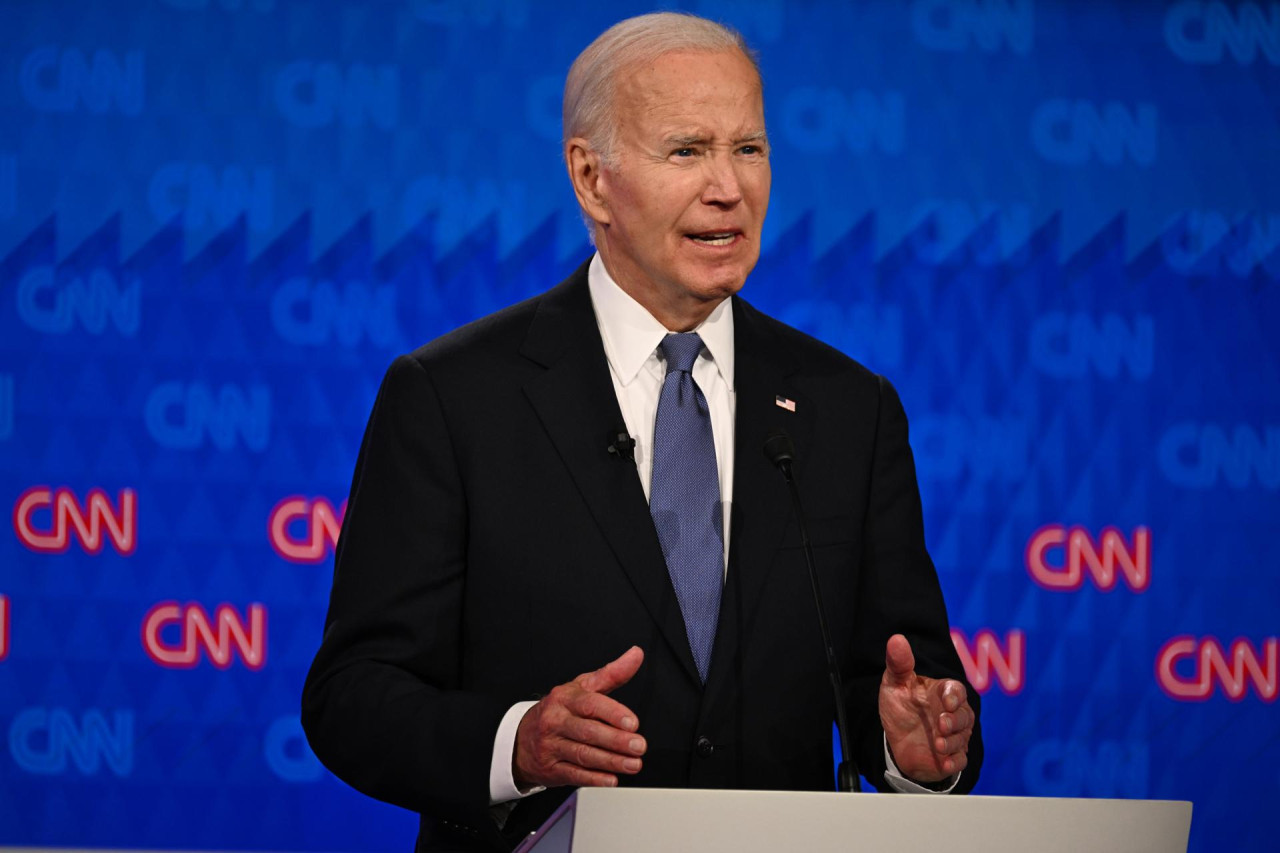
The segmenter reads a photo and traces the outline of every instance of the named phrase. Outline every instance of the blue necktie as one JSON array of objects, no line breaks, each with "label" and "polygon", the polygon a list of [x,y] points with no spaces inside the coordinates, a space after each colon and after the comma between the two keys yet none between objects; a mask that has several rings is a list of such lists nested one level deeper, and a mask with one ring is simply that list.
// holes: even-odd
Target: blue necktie
[{"label": "blue necktie", "polygon": [[706,399],[690,373],[703,345],[697,333],[668,334],[659,345],[668,363],[655,420],[650,497],[650,507],[670,576],[684,618],[687,635],[699,675],[706,682],[719,613],[723,572],[723,517],[710,413]]}]

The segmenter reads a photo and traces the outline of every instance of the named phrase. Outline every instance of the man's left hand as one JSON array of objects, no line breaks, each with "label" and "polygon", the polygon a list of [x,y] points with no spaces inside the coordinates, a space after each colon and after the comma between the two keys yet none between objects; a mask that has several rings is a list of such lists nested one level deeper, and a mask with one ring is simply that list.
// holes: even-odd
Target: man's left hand
[{"label": "man's left hand", "polygon": [[954,679],[935,679],[915,674],[915,657],[904,635],[896,634],[889,639],[886,648],[886,665],[879,691],[879,713],[890,752],[900,772],[912,781],[928,783],[944,780],[963,770],[967,763],[967,751],[976,716],[968,702],[965,686]]}]

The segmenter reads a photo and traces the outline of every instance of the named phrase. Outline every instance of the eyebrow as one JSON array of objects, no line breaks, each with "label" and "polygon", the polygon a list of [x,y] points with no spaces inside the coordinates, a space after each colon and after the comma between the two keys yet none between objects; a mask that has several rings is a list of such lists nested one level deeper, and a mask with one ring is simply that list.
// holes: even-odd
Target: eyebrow
[{"label": "eyebrow", "polygon": [[[686,146],[708,142],[704,135],[694,134],[678,134],[665,137],[664,142],[670,146]],[[763,129],[738,137],[733,140],[734,145],[750,142],[767,142],[767,133]]]}]

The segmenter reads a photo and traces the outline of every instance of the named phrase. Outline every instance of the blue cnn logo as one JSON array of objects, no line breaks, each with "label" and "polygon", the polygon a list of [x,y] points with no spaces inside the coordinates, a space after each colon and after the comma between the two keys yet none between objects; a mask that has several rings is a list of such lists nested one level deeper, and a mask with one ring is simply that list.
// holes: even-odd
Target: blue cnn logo
[{"label": "blue cnn logo", "polygon": [[1031,0],[916,0],[911,7],[912,31],[918,43],[929,50],[957,52],[965,51],[972,45],[985,52],[996,52],[1006,45],[1011,52],[1025,56],[1032,51],[1034,31],[1034,8]]},{"label": "blue cnn logo", "polygon": [[909,244],[917,259],[922,263],[934,266],[946,264],[971,262],[986,267],[1012,261],[1025,260],[1032,230],[1030,206],[1022,203],[998,204],[986,202],[975,205],[961,199],[926,199],[915,211],[913,227],[909,233]]},{"label": "blue cnn logo", "polygon": [[132,772],[134,761],[134,715],[130,710],[114,710],[109,723],[105,713],[97,709],[86,710],[78,720],[68,709],[33,707],[18,712],[9,729],[9,748],[15,763],[26,772],[47,775],[63,774],[72,764],[83,775],[97,775],[104,764],[115,776],[126,777]]},{"label": "blue cnn logo", "polygon": [[148,431],[156,442],[163,447],[178,450],[190,450],[203,447],[208,439],[218,450],[229,451],[242,444],[251,451],[263,452],[269,443],[271,416],[271,397],[269,388],[263,384],[246,387],[228,383],[216,389],[208,383],[171,381],[155,386],[146,401],[144,418]]},{"label": "blue cnn logo", "polygon": [[894,91],[879,93],[861,89],[847,93],[838,89],[801,86],[784,95],[782,111],[782,128],[787,141],[799,151],[825,153],[846,150],[856,153],[867,153],[874,150],[887,154],[901,154],[905,143],[905,103],[902,93]]},{"label": "blue cnn logo", "polygon": [[23,60],[20,72],[20,86],[24,98],[35,109],[46,112],[71,112],[81,107],[93,114],[104,114],[113,111],[126,116],[137,116],[142,112],[145,100],[144,73],[144,54],[138,51],[129,51],[122,56],[107,50],[94,50],[91,57],[76,48],[61,49],[52,45],[33,49]]},{"label": "blue cnn logo", "polygon": [[324,769],[308,745],[298,715],[278,717],[265,732],[263,747],[265,761],[275,775],[288,782],[305,783],[319,780],[323,775]]},{"label": "blue cnn logo", "polygon": [[329,126],[337,122],[348,128],[359,128],[369,124],[384,130],[394,129],[399,123],[400,80],[398,70],[392,66],[355,64],[345,69],[332,62],[297,61],[286,66],[277,73],[274,88],[275,100],[282,117],[296,126],[309,129]]},{"label": "blue cnn logo", "polygon": [[1037,796],[1066,797],[1146,798],[1149,791],[1149,745],[1143,742],[1100,741],[1095,746],[1087,742],[1050,739],[1032,745],[1023,759],[1023,781],[1028,792]]},{"label": "blue cnn logo", "polygon": [[1150,315],[1137,315],[1131,322],[1112,312],[1097,318],[1085,313],[1050,312],[1039,317],[1032,326],[1030,334],[1030,356],[1033,366],[1042,373],[1057,378],[1083,378],[1092,372],[1107,379],[1117,379],[1125,372],[1133,380],[1145,380],[1151,375],[1154,361],[1154,321]]},{"label": "blue cnn logo", "polygon": [[1026,422],[984,416],[972,417],[955,414],[920,415],[911,421],[912,446],[917,458],[921,479],[936,480],[955,480],[966,474],[974,480],[1012,482],[1020,480],[1026,472],[1030,431]]},{"label": "blue cnn logo", "polygon": [[427,174],[414,179],[405,190],[401,205],[401,220],[405,228],[417,228],[429,215],[433,220],[435,238],[442,253],[491,219],[496,221],[499,240],[499,251],[504,252],[514,247],[526,236],[535,217],[528,215],[527,186],[522,182],[497,182],[487,179],[467,181],[455,176],[442,176]]},{"label": "blue cnn logo", "polygon": [[1085,100],[1052,99],[1039,105],[1033,113],[1031,123],[1031,138],[1037,153],[1048,162],[1066,165],[1081,165],[1095,160],[1107,166],[1117,166],[1129,160],[1142,167],[1150,166],[1157,157],[1158,114],[1154,103],[1140,102],[1132,108],[1115,101],[1098,104]]},{"label": "blue cnn logo", "polygon": [[249,169],[233,164],[219,170],[208,164],[195,162],[172,162],[162,166],[153,174],[148,187],[148,201],[152,214],[163,224],[180,214],[184,215],[184,226],[191,229],[225,228],[241,215],[245,215],[248,227],[255,232],[265,232],[272,226],[274,209],[274,171],[268,168],[260,167]]},{"label": "blue cnn logo", "polygon": [[800,300],[789,305],[781,315],[782,321],[818,338],[877,370],[893,368],[902,364],[904,340],[902,309],[896,305],[877,305],[869,303],[843,303],[825,300]]},{"label": "blue cnn logo", "polygon": [[50,265],[31,268],[21,279],[16,291],[17,312],[25,325],[39,332],[47,334],[67,334],[78,326],[90,334],[102,336],[110,326],[123,337],[135,337],[140,327],[141,285],[137,278],[123,284],[107,269],[95,268],[83,275],[77,272],[56,272]]},{"label": "blue cnn logo", "polygon": [[1271,65],[1280,65],[1280,3],[1268,3],[1265,12],[1260,4],[1249,2],[1230,5],[1223,2],[1192,2],[1179,2],[1169,8],[1164,18],[1164,38],[1171,52],[1185,62],[1199,64],[1219,64],[1228,52],[1240,65],[1250,65],[1260,53]]},{"label": "blue cnn logo", "polygon": [[1259,430],[1247,424],[1238,424],[1229,430],[1219,424],[1186,422],[1172,426],[1161,437],[1158,447],[1158,463],[1163,474],[1173,485],[1194,489],[1210,489],[1223,480],[1233,489],[1245,489],[1255,482],[1268,491],[1280,490],[1280,425],[1269,425]]},{"label": "blue cnn logo", "polygon": [[327,280],[312,282],[304,277],[296,277],[284,282],[271,299],[271,319],[274,328],[281,338],[292,344],[302,346],[323,346],[335,341],[349,349],[365,341],[379,348],[401,347],[401,337],[396,319],[396,291],[391,285],[373,286],[352,280],[339,287]]},{"label": "blue cnn logo", "polygon": [[1171,270],[1186,275],[1214,276],[1225,272],[1240,278],[1248,277],[1260,268],[1269,275],[1280,277],[1280,214],[1246,214],[1236,217],[1214,210],[1191,210],[1180,214],[1161,237],[1161,248],[1166,262]]}]

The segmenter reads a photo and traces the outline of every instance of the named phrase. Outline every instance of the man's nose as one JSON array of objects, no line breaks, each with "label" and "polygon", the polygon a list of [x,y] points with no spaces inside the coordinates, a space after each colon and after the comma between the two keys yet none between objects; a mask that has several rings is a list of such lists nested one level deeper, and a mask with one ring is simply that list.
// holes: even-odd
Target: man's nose
[{"label": "man's nose", "polygon": [[741,184],[735,163],[731,154],[718,154],[707,158],[705,165],[706,173],[706,183],[702,196],[703,203],[721,206],[734,206],[742,200]]}]

